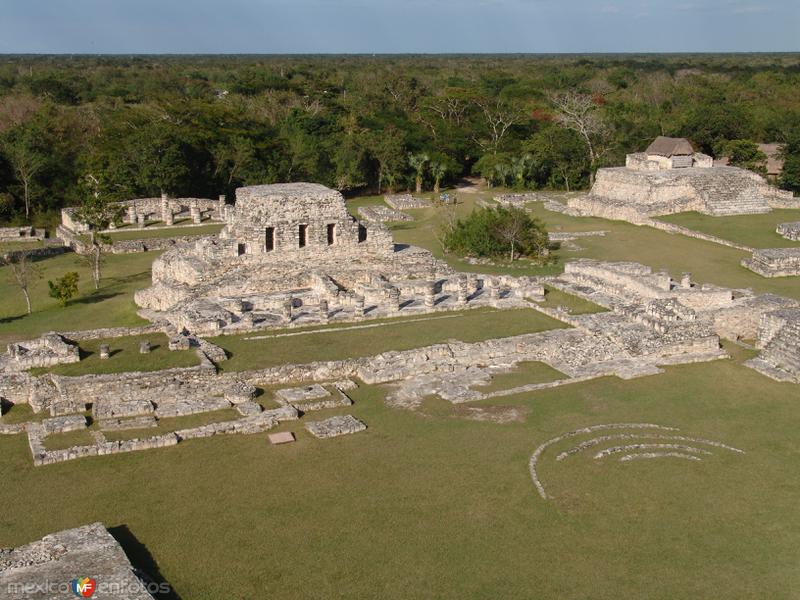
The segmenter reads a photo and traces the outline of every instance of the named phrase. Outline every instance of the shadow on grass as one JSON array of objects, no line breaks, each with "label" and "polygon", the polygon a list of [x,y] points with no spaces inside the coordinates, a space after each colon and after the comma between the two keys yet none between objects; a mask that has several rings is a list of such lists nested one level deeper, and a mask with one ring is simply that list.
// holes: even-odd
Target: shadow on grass
[{"label": "shadow on grass", "polygon": [[[125,525],[109,528],[109,532],[121,546],[140,577],[149,588],[159,588],[151,595],[160,600],[181,600],[180,596],[173,590],[171,586],[162,576],[157,563],[146,546],[141,543]],[[162,588],[169,591],[165,593],[158,593]]]},{"label": "shadow on grass", "polygon": [[100,302],[122,295],[121,291],[116,293],[94,293],[88,296],[83,297],[72,300],[69,303],[69,305],[83,304],[92,304]]},{"label": "shadow on grass", "polygon": [[129,275],[116,277],[111,277],[103,278],[107,285],[112,285],[129,283],[143,278],[148,278],[152,275],[150,270],[146,270],[138,273],[134,273]]},{"label": "shadow on grass", "polygon": [[22,319],[28,315],[24,314],[20,314],[20,315],[11,316],[0,318],[0,324],[4,324],[13,322]]}]

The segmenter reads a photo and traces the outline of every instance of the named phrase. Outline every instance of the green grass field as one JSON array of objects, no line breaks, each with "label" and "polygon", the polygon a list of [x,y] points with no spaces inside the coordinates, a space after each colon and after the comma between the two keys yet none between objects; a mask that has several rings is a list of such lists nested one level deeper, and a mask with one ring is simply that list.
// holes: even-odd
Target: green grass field
[{"label": "green grass field", "polygon": [[[100,290],[95,290],[90,271],[84,261],[74,254],[70,253],[36,262],[42,270],[42,277],[34,282],[31,288],[33,314],[26,315],[23,295],[12,282],[8,267],[0,267],[0,279],[3,283],[4,294],[0,294],[0,343],[29,338],[54,329],[64,331],[120,326],[133,326],[147,323],[136,315],[136,307],[133,301],[133,291],[149,286],[151,264],[158,252],[106,256]],[[47,280],[59,278],[69,271],[77,271],[80,276],[78,297],[70,301],[64,309],[56,301],[48,296]]]},{"label": "green grass field", "polygon": [[[772,382],[738,364],[738,360],[672,367],[664,374],[630,381],[608,378],[478,405],[517,405],[530,408],[525,422],[501,425],[385,408],[382,388],[365,386],[352,393],[357,403],[348,411],[369,423],[367,432],[331,440],[313,440],[297,422],[281,425],[299,437],[295,445],[269,446],[265,435],[220,437],[187,442],[173,448],[87,459],[34,469],[24,436],[0,436],[4,478],[0,500],[7,508],[0,518],[0,547],[25,543],[54,531],[100,520],[119,535],[134,563],[167,580],[181,598],[200,600],[270,598],[502,598],[581,599],[788,599],[797,598],[800,520],[798,511],[800,452],[796,437],[800,419],[794,386]],[[554,498],[545,502],[536,494],[528,472],[528,460],[537,444],[579,426],[616,422],[649,422],[680,427],[683,433],[719,440],[744,449],[746,454],[717,453],[702,462],[657,460],[628,463],[577,456],[560,463],[552,459],[569,441],[544,454],[539,474]],[[57,493],[58,507],[41,500]]]},{"label": "green grass field", "polygon": [[755,248],[767,248],[800,246],[800,242],[791,241],[777,234],[775,230],[778,224],[786,222],[800,221],[800,210],[783,209],[764,214],[731,216],[727,217],[715,217],[692,212],[659,217],[659,220],[675,224]]},{"label": "green grass field", "polygon": [[[319,327],[311,329],[309,333],[264,339],[246,339],[257,336],[253,334],[242,336],[222,336],[208,340],[224,348],[231,358],[220,365],[226,371],[237,371],[269,367],[287,363],[303,363],[368,356],[391,350],[404,350],[452,340],[474,342],[497,337],[505,337],[565,327],[564,324],[536,311],[522,308],[506,310],[478,309],[462,312],[445,312],[434,315],[420,315],[415,318],[384,319],[376,322],[381,326],[365,328],[353,328],[353,324],[344,325],[325,331],[317,331]],[[264,336],[279,335],[284,332],[267,331]]]}]

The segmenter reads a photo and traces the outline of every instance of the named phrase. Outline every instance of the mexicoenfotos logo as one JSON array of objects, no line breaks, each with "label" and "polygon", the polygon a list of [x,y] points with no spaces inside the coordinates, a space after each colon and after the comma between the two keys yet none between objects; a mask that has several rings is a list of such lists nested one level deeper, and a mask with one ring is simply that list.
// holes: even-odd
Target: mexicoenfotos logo
[{"label": "mexicoenfotos logo", "polygon": [[78,597],[90,598],[93,595],[96,589],[96,582],[94,579],[87,577],[73,579],[71,582],[71,591]]}]

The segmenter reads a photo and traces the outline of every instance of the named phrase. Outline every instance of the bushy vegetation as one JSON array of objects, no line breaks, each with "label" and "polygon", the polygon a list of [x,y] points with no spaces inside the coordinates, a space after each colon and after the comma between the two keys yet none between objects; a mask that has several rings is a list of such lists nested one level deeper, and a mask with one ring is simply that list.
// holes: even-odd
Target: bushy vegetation
[{"label": "bushy vegetation", "polygon": [[443,243],[446,250],[465,256],[498,258],[505,255],[511,261],[520,256],[541,259],[547,255],[547,233],[542,223],[520,208],[489,207],[476,209],[465,218],[456,221],[446,227],[443,237]]},{"label": "bushy vegetation", "polygon": [[796,92],[800,83],[800,62],[796,55],[710,55],[628,56],[268,57],[8,57],[0,58],[0,221],[45,223],[56,218],[59,207],[79,204],[90,193],[85,182],[95,181],[94,191],[109,199],[168,194],[213,197],[244,184],[305,180],[320,182],[347,193],[440,187],[472,173],[484,176],[494,185],[563,189],[585,189],[597,167],[622,163],[626,152],[643,150],[657,134],[686,136],[701,150],[712,154],[727,143],[786,142],[787,173],[780,183],[789,189],[800,189],[800,104]]}]

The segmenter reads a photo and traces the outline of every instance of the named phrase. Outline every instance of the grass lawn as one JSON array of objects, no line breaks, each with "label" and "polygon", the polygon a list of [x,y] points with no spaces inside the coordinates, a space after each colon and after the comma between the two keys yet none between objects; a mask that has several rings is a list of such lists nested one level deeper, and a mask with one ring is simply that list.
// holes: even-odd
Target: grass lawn
[{"label": "grass lawn", "polygon": [[9,410],[3,412],[2,416],[0,416],[0,424],[16,424],[40,420],[49,417],[49,413],[43,412],[35,415],[28,404],[18,404],[16,405],[12,405]]},{"label": "grass lawn", "polygon": [[673,235],[648,227],[636,226],[625,222],[583,217],[573,217],[545,210],[542,203],[533,203],[533,212],[552,230],[574,231],[607,230],[607,236],[582,238],[575,241],[580,251],[559,250],[560,263],[582,257],[613,261],[636,261],[657,269],[666,269],[676,278],[683,272],[691,272],[695,281],[735,288],[751,288],[757,292],[764,293],[768,292],[800,299],[800,278],[794,277],[780,278],[764,278],[740,266],[741,259],[748,257],[748,253],[724,246],[680,235]]},{"label": "grass lawn", "polygon": [[[118,326],[134,326],[148,323],[136,315],[136,307],[133,301],[133,291],[150,285],[150,273],[151,263],[160,253],[154,252],[136,254],[106,255],[100,289],[95,291],[90,271],[85,262],[72,253],[37,261],[43,276],[34,282],[31,288],[33,311],[32,315],[26,315],[23,295],[13,283],[9,267],[0,267],[0,278],[5,293],[0,294],[0,343],[5,344],[11,341],[35,337],[46,331],[57,330],[66,331]],[[70,301],[65,308],[60,307],[55,299],[49,297],[47,280],[59,278],[69,271],[77,271],[80,276],[78,297]]]},{"label": "grass lawn", "polygon": [[800,246],[800,242],[788,240],[777,234],[775,230],[778,224],[786,222],[800,221],[800,210],[781,209],[764,214],[715,217],[694,212],[682,213],[657,218],[661,220],[755,248],[767,248]]},{"label": "grass lawn", "polygon": [[214,423],[238,419],[242,416],[233,408],[228,408],[199,414],[159,419],[156,427],[143,429],[102,432],[108,441],[121,441],[162,435],[182,429],[192,428]]},{"label": "grass lawn", "polygon": [[555,288],[549,286],[545,286],[545,301],[537,304],[547,308],[555,308],[562,306],[568,308],[570,313],[575,315],[584,314],[591,314],[601,312],[606,312],[605,308],[601,306],[577,296],[572,295]]},{"label": "grass lawn", "polygon": [[[381,387],[363,387],[352,392],[356,404],[346,410],[368,423],[368,431],[332,440],[313,440],[298,422],[281,425],[297,434],[297,443],[271,447],[264,436],[223,436],[186,442],[176,447],[33,467],[24,435],[0,437],[3,480],[0,503],[9,508],[0,515],[0,546],[16,546],[62,529],[100,521],[119,535],[133,562],[169,582],[181,598],[198,600],[270,598],[528,598],[568,600],[765,598],[787,600],[797,597],[800,526],[800,446],[797,441],[800,413],[794,386],[770,381],[737,363],[741,359],[668,368],[665,374],[628,381],[610,378],[501,400],[530,408],[525,421],[503,424],[445,418],[385,408]],[[555,454],[572,446],[568,440],[544,452],[539,471],[553,499],[544,502],[535,492],[528,470],[529,455],[544,440],[579,427],[611,422],[650,422],[682,428],[680,433],[722,441],[746,450],[744,456],[720,451],[698,463],[668,459],[622,463],[612,459],[595,461],[586,453],[557,463]],[[57,490],[57,511],[51,501],[53,490]]]},{"label": "grass lawn", "polygon": [[503,373],[495,375],[490,383],[485,386],[476,386],[474,389],[485,393],[510,389],[524,385],[551,382],[567,378],[564,374],[544,363],[538,361],[520,362],[516,369],[508,373]]},{"label": "grass lawn", "polygon": [[[169,338],[163,333],[105,339],[86,340],[79,342],[82,357],[81,362],[54,366],[49,368],[39,368],[31,370],[34,375],[47,372],[68,376],[77,376],[90,373],[99,374],[139,371],[152,371],[180,367],[188,367],[200,364],[195,349],[170,351],[168,347]],[[111,351],[109,359],[103,360],[99,358],[99,346],[108,343]],[[139,354],[139,343],[149,339],[152,351],[148,354]]]},{"label": "grass lawn", "polygon": [[47,451],[66,449],[75,446],[91,445],[95,443],[93,438],[87,429],[82,429],[73,431],[48,435],[44,440],[44,445]]},{"label": "grass lawn", "polygon": [[[322,331],[300,335],[252,340],[246,339],[254,335],[208,338],[211,342],[225,349],[231,358],[220,365],[225,371],[237,371],[269,367],[287,363],[303,363],[368,356],[391,350],[405,350],[456,339],[465,342],[470,342],[566,327],[563,323],[530,309],[495,310],[491,309],[476,309],[462,312],[446,312],[434,315],[421,315],[417,318],[381,320],[386,325],[375,328],[353,329],[351,324],[340,326],[333,331]],[[263,335],[273,335],[280,332],[267,331]]]}]

